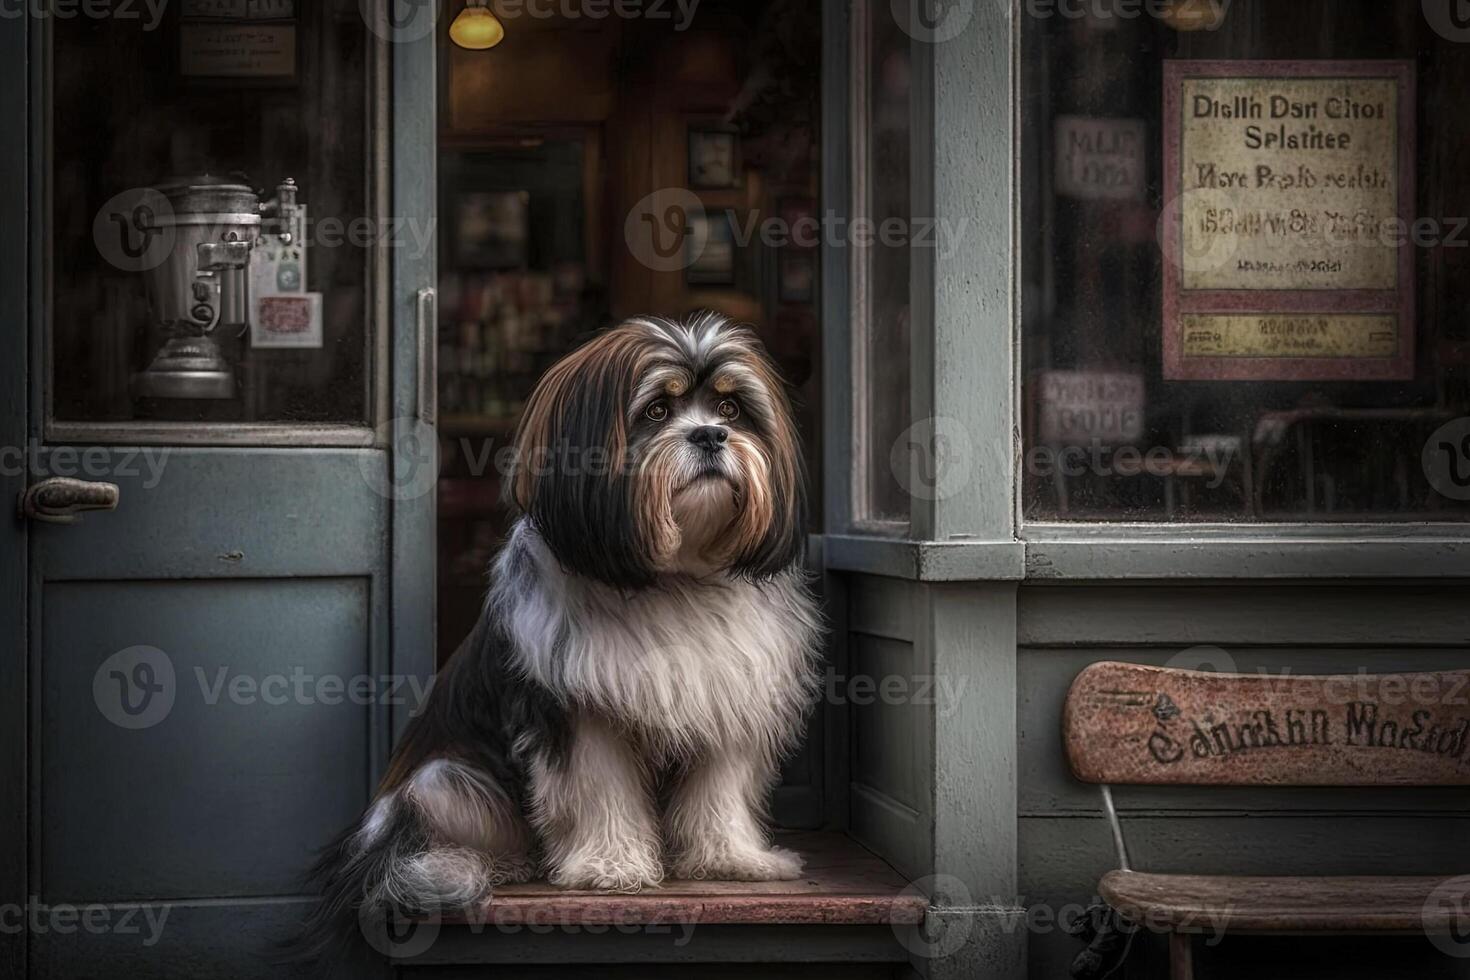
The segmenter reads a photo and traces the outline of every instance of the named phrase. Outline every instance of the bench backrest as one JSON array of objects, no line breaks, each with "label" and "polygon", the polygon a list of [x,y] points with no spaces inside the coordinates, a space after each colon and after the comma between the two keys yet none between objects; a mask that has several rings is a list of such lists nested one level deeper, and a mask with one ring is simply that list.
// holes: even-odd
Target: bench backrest
[{"label": "bench backrest", "polygon": [[1470,785],[1470,672],[1323,676],[1255,675],[1203,672],[1107,662],[1090,665],[1077,676],[1069,692],[1064,710],[1064,736],[1070,765],[1077,778],[1088,783],[1147,785],[1418,786]]}]

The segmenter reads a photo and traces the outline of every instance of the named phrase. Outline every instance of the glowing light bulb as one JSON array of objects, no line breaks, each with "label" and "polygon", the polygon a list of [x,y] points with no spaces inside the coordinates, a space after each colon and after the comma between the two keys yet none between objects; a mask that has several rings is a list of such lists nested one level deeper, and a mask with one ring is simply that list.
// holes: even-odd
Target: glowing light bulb
[{"label": "glowing light bulb", "polygon": [[457,15],[450,28],[450,38],[456,45],[469,50],[487,50],[499,44],[505,36],[504,26],[487,5],[487,0],[469,0],[468,5]]},{"label": "glowing light bulb", "polygon": [[1223,24],[1225,17],[1225,9],[1215,0],[1176,0],[1162,10],[1161,19],[1179,32],[1214,31]]}]

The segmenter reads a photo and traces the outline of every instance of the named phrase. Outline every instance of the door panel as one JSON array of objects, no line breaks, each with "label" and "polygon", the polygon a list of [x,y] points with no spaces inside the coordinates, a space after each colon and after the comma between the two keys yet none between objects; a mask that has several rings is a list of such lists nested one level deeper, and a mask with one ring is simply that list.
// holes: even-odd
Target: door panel
[{"label": "door panel", "polygon": [[[391,502],[385,495],[389,462],[384,450],[301,449],[224,450],[150,446],[134,448],[51,449],[40,454],[42,472],[91,479],[91,473],[120,487],[116,511],[83,515],[77,526],[33,526],[39,572],[47,579],[312,576],[366,574],[381,565]],[[85,452],[102,453],[100,466],[72,462]]]},{"label": "door panel", "polygon": [[[0,293],[0,311],[31,327],[0,334],[0,377],[20,365],[46,386],[0,386],[0,399],[33,439],[12,493],[56,476],[117,485],[118,505],[66,526],[34,522],[0,531],[27,544],[0,556],[0,580],[13,573],[28,628],[25,651],[0,663],[0,699],[0,766],[29,789],[0,805],[1,900],[32,895],[32,925],[13,941],[0,929],[0,976],[313,976],[314,970],[277,966],[273,958],[311,904],[300,877],[315,853],[358,814],[432,669],[433,525],[431,401],[423,400],[433,310],[420,295],[434,284],[433,237],[420,249],[411,231],[432,228],[434,86],[432,42],[395,44],[373,28],[370,1],[328,0],[277,6],[264,26],[201,19],[209,5],[168,5],[155,37],[104,19],[0,18],[0,50],[30,52],[37,88],[13,127],[48,149],[30,168],[5,145],[0,205],[0,278],[34,270],[17,308]],[[165,239],[166,278],[130,267],[129,247]],[[114,208],[116,193],[166,187],[166,195]],[[312,219],[290,226],[290,177]],[[229,38],[272,48],[232,63]],[[73,906],[102,925],[64,928]],[[260,205],[273,235],[256,237],[252,216]],[[240,301],[241,261],[253,293]],[[19,70],[6,59],[0,81]]]},{"label": "door panel", "polygon": [[[41,896],[50,903],[145,901],[181,897],[261,897],[293,893],[314,851],[352,819],[369,788],[369,709],[378,680],[369,656],[370,580],[363,577],[234,581],[208,580],[49,583],[41,616],[44,645],[35,669],[41,683],[40,742]],[[131,668],[145,662],[152,677],[145,691]],[[148,647],[142,659],[118,658],[118,652]]]}]

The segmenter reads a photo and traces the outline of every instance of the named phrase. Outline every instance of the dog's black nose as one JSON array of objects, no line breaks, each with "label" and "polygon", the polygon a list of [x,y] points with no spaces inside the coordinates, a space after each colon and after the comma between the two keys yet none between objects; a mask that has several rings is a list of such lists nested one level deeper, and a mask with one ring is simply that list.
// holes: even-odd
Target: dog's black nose
[{"label": "dog's black nose", "polygon": [[688,438],[690,442],[709,453],[714,453],[719,451],[727,441],[729,434],[727,427],[712,425],[698,426],[690,432]]}]

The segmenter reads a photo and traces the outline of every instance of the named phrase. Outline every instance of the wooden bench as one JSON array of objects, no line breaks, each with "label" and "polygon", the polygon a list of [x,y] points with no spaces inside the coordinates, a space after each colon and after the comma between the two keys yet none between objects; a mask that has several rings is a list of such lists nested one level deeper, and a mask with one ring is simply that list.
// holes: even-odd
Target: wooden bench
[{"label": "wooden bench", "polygon": [[1250,934],[1368,933],[1446,935],[1465,920],[1470,877],[1263,877],[1150,874],[1132,869],[1110,787],[1114,785],[1411,787],[1470,785],[1470,672],[1386,675],[1297,676],[1208,673],[1121,663],[1096,663],[1081,671],[1070,689],[1064,709],[1064,739],[1071,769],[1078,780],[1099,785],[1120,866],[1101,879],[1099,891],[1106,904],[1131,923],[1168,932],[1173,980],[1193,980],[1193,936],[1204,927]]}]

